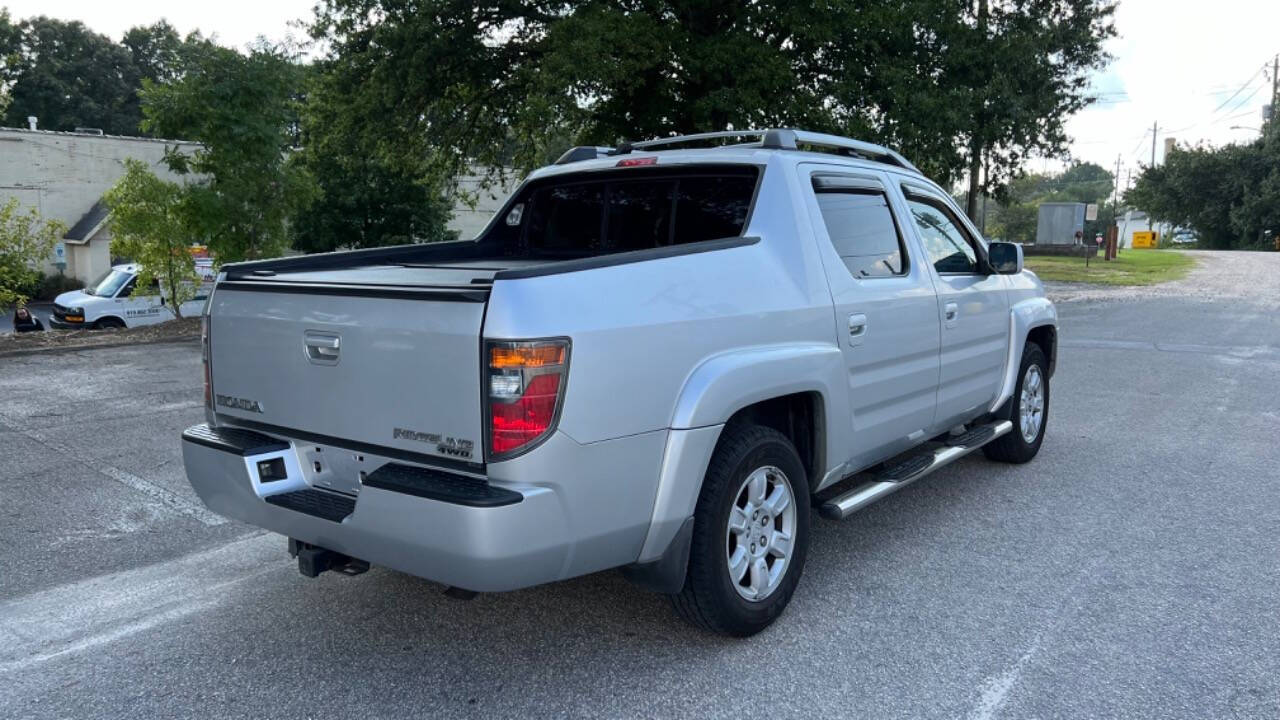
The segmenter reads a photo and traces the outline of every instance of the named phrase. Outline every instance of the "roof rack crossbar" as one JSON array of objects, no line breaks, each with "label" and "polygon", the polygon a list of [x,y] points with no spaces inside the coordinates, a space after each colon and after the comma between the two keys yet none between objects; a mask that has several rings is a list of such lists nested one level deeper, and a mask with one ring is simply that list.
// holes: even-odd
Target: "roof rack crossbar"
[{"label": "roof rack crossbar", "polygon": [[803,145],[833,149],[853,154],[865,159],[897,166],[919,174],[919,169],[898,153],[881,145],[830,134],[785,128],[722,131],[692,134],[644,141],[623,143],[614,150],[614,154],[628,154],[634,150],[652,150],[672,145],[727,138],[759,138],[760,148],[794,150]]}]

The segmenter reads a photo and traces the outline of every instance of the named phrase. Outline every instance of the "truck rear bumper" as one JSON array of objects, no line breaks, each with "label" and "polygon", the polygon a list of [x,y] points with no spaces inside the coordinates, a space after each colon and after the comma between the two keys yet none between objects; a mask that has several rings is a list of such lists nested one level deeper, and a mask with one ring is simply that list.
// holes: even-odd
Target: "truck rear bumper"
[{"label": "truck rear bumper", "polygon": [[[647,531],[647,512],[638,512],[634,523],[604,529],[594,524],[594,514],[576,509],[561,477],[543,483],[503,480],[493,486],[508,494],[505,504],[471,505],[362,484],[357,498],[310,487],[299,468],[296,442],[230,428],[230,436],[240,432],[240,439],[229,444],[208,441],[209,433],[228,433],[226,428],[211,430],[202,424],[183,433],[183,456],[188,478],[199,497],[213,512],[349,556],[463,589],[488,592],[514,590],[635,561]],[[580,445],[560,435],[532,454],[577,454],[576,468],[584,474],[577,482],[606,486],[637,478],[595,478],[592,445]],[[262,484],[253,469],[258,461],[284,457],[290,479]],[[501,468],[508,477],[521,475],[520,468]],[[632,484],[648,485],[651,509],[653,480]],[[321,503],[291,502],[289,497],[316,500]]]}]

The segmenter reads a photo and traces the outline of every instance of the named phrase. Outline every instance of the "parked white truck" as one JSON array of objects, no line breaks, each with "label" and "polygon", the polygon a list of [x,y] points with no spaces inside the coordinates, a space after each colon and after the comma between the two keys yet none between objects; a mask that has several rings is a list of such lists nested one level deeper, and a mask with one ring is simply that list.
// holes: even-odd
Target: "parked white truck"
[{"label": "parked white truck", "polygon": [[206,309],[204,343],[207,422],[183,433],[183,454],[190,481],[209,509],[283,534],[307,576],[332,568],[355,574],[374,563],[438,581],[461,593],[511,590],[616,567],[644,587],[670,594],[681,615],[710,630],[744,637],[765,628],[784,610],[801,577],[810,538],[811,507],[836,520],[979,448],[996,461],[1027,462],[1043,441],[1056,349],[1055,311],[1015,244],[986,243],[944,192],[894,151],[855,140],[789,129],[689,136],[606,148],[577,148],[529,177],[476,240],[326,254],[225,266]]},{"label": "parked white truck", "polygon": [[[49,324],[54,329],[96,329],[134,327],[160,323],[174,318],[174,314],[167,305],[169,301],[157,286],[139,289],[137,283],[139,268],[133,263],[114,265],[109,271],[82,289],[65,292],[56,297]],[[197,264],[197,270],[204,282],[191,299],[183,303],[180,308],[184,317],[193,317],[200,313],[207,299],[207,290],[212,279],[212,266],[206,260]]]}]

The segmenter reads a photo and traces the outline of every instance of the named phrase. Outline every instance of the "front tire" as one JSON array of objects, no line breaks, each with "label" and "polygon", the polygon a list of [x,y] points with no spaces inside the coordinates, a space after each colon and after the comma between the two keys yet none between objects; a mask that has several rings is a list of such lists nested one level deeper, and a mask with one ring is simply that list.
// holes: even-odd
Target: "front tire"
[{"label": "front tire", "polygon": [[93,328],[96,329],[119,329],[127,327],[123,320],[115,317],[107,317],[101,319],[94,323]]},{"label": "front tire", "polygon": [[998,414],[998,418],[1010,420],[1014,426],[1010,432],[983,447],[983,451],[988,459],[1017,464],[1026,463],[1036,456],[1043,441],[1049,408],[1050,390],[1046,358],[1041,348],[1036,343],[1026,342],[1017,382],[1013,395]]},{"label": "front tire", "polygon": [[684,586],[679,593],[671,596],[675,609],[686,621],[710,631],[738,637],[752,636],[770,625],[785,609],[799,581],[805,561],[809,536],[809,494],[805,471],[792,442],[772,428],[745,424],[726,426],[712,458],[695,511],[689,562]]}]

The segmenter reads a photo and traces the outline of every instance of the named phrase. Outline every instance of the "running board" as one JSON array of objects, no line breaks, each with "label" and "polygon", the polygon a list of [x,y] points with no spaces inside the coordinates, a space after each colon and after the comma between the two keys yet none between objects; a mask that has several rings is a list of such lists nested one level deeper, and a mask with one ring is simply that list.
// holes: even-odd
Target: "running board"
[{"label": "running board", "polygon": [[1012,422],[1006,420],[975,428],[960,437],[969,440],[969,444],[954,444],[909,457],[882,472],[873,480],[850,490],[822,503],[819,508],[820,514],[826,519],[843,520],[853,513],[976,450],[1011,431]]}]

